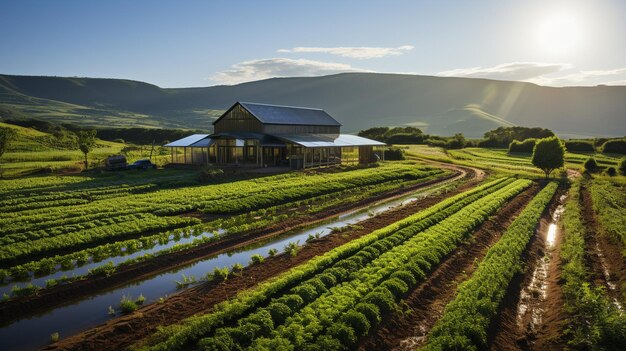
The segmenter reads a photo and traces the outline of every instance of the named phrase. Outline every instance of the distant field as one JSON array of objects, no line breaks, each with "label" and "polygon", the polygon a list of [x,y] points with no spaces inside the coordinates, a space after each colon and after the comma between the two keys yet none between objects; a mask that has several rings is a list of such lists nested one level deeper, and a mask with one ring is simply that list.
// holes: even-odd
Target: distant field
[{"label": "distant field", "polygon": [[[0,168],[3,172],[3,177],[14,177],[39,172],[67,172],[74,173],[82,169],[84,157],[81,151],[74,149],[68,149],[68,145],[51,134],[45,133],[29,128],[25,128],[0,122],[0,127],[12,128],[17,131],[16,139],[10,144],[9,150],[0,159]],[[106,157],[118,154],[128,145],[109,141],[98,140],[96,147],[87,157],[91,165],[101,165]],[[149,156],[150,147],[135,147],[126,154],[129,162]],[[165,150],[158,147],[152,161],[160,165],[168,160],[168,155]]]},{"label": "distant field", "polygon": [[[543,172],[532,165],[531,160],[531,155],[518,153],[511,154],[505,149],[468,148],[456,150],[445,150],[441,148],[422,145],[408,145],[407,150],[409,155],[414,155],[436,160],[469,166],[473,166],[490,170],[498,175],[505,175],[512,176],[517,175],[532,178],[538,178],[543,177]],[[609,167],[616,167],[621,159],[621,155],[609,155],[601,153],[573,153],[567,152],[565,155],[565,167],[580,170],[583,164],[589,157],[593,156],[602,168]],[[562,171],[555,171],[551,176],[556,177],[561,175]]]}]

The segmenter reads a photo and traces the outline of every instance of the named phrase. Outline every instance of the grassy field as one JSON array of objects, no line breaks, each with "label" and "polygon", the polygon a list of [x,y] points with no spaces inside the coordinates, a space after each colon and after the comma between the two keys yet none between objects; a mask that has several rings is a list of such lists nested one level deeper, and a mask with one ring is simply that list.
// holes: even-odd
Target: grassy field
[{"label": "grassy field", "polygon": [[[532,165],[530,154],[515,153],[511,154],[505,149],[468,148],[456,150],[446,150],[442,148],[426,146],[427,145],[411,145],[405,146],[408,154],[439,161],[468,166],[472,166],[489,170],[495,175],[506,176],[520,176],[534,179],[539,178],[543,178],[543,172]],[[617,167],[622,155],[610,155],[599,153],[574,153],[566,152],[565,157],[565,168],[572,169],[583,172],[583,163],[590,157],[594,157],[602,169],[609,167]],[[557,170],[550,176],[559,178],[565,175],[564,170]],[[624,177],[619,175],[615,181],[621,181]]]},{"label": "grassy field", "polygon": [[[4,177],[13,177],[36,173],[76,173],[84,168],[84,156],[80,150],[73,148],[67,140],[60,139],[50,134],[41,132],[33,129],[0,122],[0,127],[10,128],[16,130],[16,137],[12,142],[8,150],[0,160],[0,168]],[[96,146],[93,151],[89,153],[88,158],[91,167],[102,166],[105,159],[109,156],[119,154],[126,148],[126,154],[129,162],[144,158],[148,158],[150,153],[150,146],[134,146],[110,141],[98,140]],[[167,162],[169,155],[165,149],[157,147],[153,156],[153,162],[161,165]]]},{"label": "grassy field", "polygon": [[[108,305],[112,326],[68,340],[67,348],[79,348],[93,341],[110,343],[110,349],[169,350],[348,350],[387,349],[415,337],[414,350],[509,348],[507,341],[531,338],[539,344],[578,348],[617,345],[618,349],[626,343],[626,319],[621,309],[626,300],[623,262],[625,242],[626,177],[582,173],[581,164],[591,155],[605,168],[619,164],[617,155],[566,153],[566,168],[579,170],[581,174],[557,170],[548,182],[530,162],[530,155],[480,148],[453,150],[422,146],[406,146],[407,161],[386,161],[376,166],[297,171],[273,175],[234,174],[208,180],[200,177],[201,170],[156,169],[143,172],[85,172],[77,174],[29,176],[0,180],[0,288],[5,296],[0,311],[32,301],[66,299],[55,291],[74,291],[101,281],[130,284],[113,290],[119,302],[95,307],[104,314]],[[416,157],[483,169],[488,175],[485,180],[454,180],[441,186],[444,190],[434,202],[425,197],[414,201],[418,210],[389,207],[383,214],[371,212],[355,224],[330,230],[325,237],[310,232],[305,243],[285,242],[282,255],[275,249],[250,255],[247,267],[228,258],[256,248],[256,241],[241,249],[237,244],[256,234],[279,233],[262,240],[277,241],[293,227],[312,225],[310,221],[335,216],[338,222],[352,206],[401,193],[451,176],[453,171],[425,164]],[[3,159],[18,170],[52,167],[64,169],[81,162],[82,155],[51,135],[20,128],[18,140]],[[201,262],[218,262],[200,276],[185,275],[175,281],[177,289],[200,285],[180,292],[184,297],[132,297],[126,293],[134,283],[144,287],[160,283],[162,266],[193,268],[196,254],[223,244],[227,249]],[[559,320],[549,327],[553,334],[532,334],[530,325],[503,322],[517,316],[523,304],[539,320]],[[119,151],[125,145],[100,141],[89,162]],[[43,325],[36,332],[54,333],[51,317],[33,307]],[[133,314],[144,303],[163,303],[162,315],[150,309]],[[140,267],[145,277],[131,283],[125,275]],[[107,297],[90,292],[75,307],[86,306],[92,298]],[[173,323],[159,327],[165,315]],[[131,313],[124,319],[115,319],[121,313]],[[551,299],[556,290],[563,299]],[[445,306],[442,315],[431,313]],[[201,301],[213,301],[201,309]],[[179,274],[177,267],[166,275]]]}]

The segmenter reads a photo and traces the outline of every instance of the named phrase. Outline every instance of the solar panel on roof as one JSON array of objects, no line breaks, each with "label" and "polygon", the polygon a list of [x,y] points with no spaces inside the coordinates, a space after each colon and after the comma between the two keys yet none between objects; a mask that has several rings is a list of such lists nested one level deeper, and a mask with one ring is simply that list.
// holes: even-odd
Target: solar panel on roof
[{"label": "solar panel on roof", "polygon": [[268,124],[306,125],[333,126],[340,126],[342,125],[322,109],[318,109],[299,107],[274,105],[260,104],[255,103],[241,102],[241,105],[263,123]]}]

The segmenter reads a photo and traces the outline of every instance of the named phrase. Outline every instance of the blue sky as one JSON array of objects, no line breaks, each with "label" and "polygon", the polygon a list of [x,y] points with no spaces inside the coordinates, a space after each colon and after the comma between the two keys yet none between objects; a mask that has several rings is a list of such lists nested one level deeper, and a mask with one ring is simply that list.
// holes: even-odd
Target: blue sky
[{"label": "blue sky", "polygon": [[185,87],[235,83],[277,76],[309,76],[355,71],[384,72],[522,80],[553,86],[611,84],[626,85],[626,1],[611,0],[519,1],[187,1],[0,1],[0,73],[11,74],[124,78],[145,81],[164,87]]}]

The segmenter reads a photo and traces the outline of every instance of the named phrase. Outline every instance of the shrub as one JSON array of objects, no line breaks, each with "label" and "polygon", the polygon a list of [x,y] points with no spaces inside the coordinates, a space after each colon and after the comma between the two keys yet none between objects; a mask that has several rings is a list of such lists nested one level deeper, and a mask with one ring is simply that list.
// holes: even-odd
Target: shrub
[{"label": "shrub", "polygon": [[371,326],[366,316],[362,313],[355,310],[350,310],[342,318],[344,323],[352,328],[355,332],[357,336],[362,336],[367,334]]},{"label": "shrub", "polygon": [[276,302],[284,303],[286,305],[292,310],[296,310],[297,309],[304,304],[304,300],[298,295],[294,294],[291,294],[283,296],[276,300]]},{"label": "shrub", "polygon": [[51,342],[54,343],[58,341],[59,341],[60,336],[58,332],[55,332],[51,334]]},{"label": "shrub", "polygon": [[371,303],[360,303],[355,306],[355,310],[363,314],[369,321],[370,325],[376,325],[381,322],[381,317],[379,308],[375,305]]},{"label": "shrub", "polygon": [[213,278],[214,280],[219,282],[227,280],[229,273],[230,273],[228,268],[220,268],[216,267],[213,271]]},{"label": "shrub", "polygon": [[338,340],[344,345],[349,346],[354,344],[358,340],[353,329],[347,325],[343,323],[335,323],[329,328],[328,333],[330,335],[334,338]]},{"label": "shrub", "polygon": [[136,302],[132,300],[133,299],[129,296],[123,295],[119,306],[122,313],[127,314],[131,313],[138,309],[138,306]]},{"label": "shrub", "polygon": [[595,150],[594,146],[591,142],[583,141],[566,141],[565,144],[567,151],[572,152],[595,152]]},{"label": "shrub", "polygon": [[273,302],[268,306],[268,310],[273,320],[276,325],[281,324],[291,315],[292,311],[286,304],[279,302]]},{"label": "shrub", "polygon": [[337,278],[333,275],[329,273],[323,273],[317,276],[317,278],[328,288],[329,288],[333,286],[337,283]]},{"label": "shrub", "polygon": [[231,267],[231,272],[236,273],[241,272],[244,268],[243,264],[237,263]]},{"label": "shrub", "polygon": [[411,273],[407,271],[397,271],[390,276],[391,278],[395,278],[399,279],[405,283],[409,286],[414,286],[417,282],[417,281]]},{"label": "shrub", "polygon": [[268,256],[270,257],[274,257],[278,252],[279,251],[275,248],[273,248],[268,251]]},{"label": "shrub", "polygon": [[533,138],[529,138],[522,141],[514,140],[510,143],[509,148],[509,152],[512,153],[516,152],[519,153],[529,153],[533,152],[534,147],[536,143],[537,139]]},{"label": "shrub", "polygon": [[284,251],[285,253],[289,253],[292,256],[296,256],[300,249],[299,245],[299,241],[295,241],[297,242],[290,242],[286,245],[284,247]]},{"label": "shrub", "polygon": [[305,302],[309,303],[316,299],[318,295],[317,291],[314,286],[308,283],[305,283],[300,285],[293,288],[292,292],[300,296]]},{"label": "shrub", "polygon": [[386,280],[381,286],[387,289],[397,298],[399,298],[409,290],[407,289],[409,289],[407,284],[401,280],[396,278]]},{"label": "shrub", "polygon": [[262,309],[246,318],[239,321],[240,326],[243,327],[246,325],[256,326],[256,330],[255,334],[269,334],[274,328],[274,323],[271,315],[269,311]]},{"label": "shrub", "polygon": [[616,167],[609,167],[607,170],[607,174],[612,177],[616,175],[617,173],[616,169],[614,168]]},{"label": "shrub", "polygon": [[395,148],[389,148],[384,150],[384,159],[387,160],[403,160],[405,159],[404,152],[402,149],[393,147]]},{"label": "shrub", "polygon": [[594,158],[592,156],[585,161],[584,166],[585,170],[590,173],[596,172],[598,169],[598,164]]},{"label": "shrub", "polygon": [[394,306],[394,302],[392,298],[387,294],[378,291],[367,294],[363,300],[364,302],[373,304],[373,305],[377,306],[382,313],[386,313],[390,311]]},{"label": "shrub", "polygon": [[619,140],[610,140],[603,144],[602,152],[607,153],[611,153],[626,154],[626,139],[623,139]]},{"label": "shrub", "polygon": [[258,254],[253,254],[251,257],[250,264],[254,265],[255,264],[259,264],[264,262],[264,258],[262,255]]},{"label": "shrub", "polygon": [[622,175],[626,175],[626,157],[625,157],[620,160],[618,168],[619,170],[619,171]]}]

